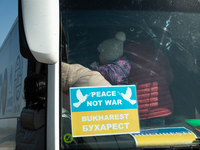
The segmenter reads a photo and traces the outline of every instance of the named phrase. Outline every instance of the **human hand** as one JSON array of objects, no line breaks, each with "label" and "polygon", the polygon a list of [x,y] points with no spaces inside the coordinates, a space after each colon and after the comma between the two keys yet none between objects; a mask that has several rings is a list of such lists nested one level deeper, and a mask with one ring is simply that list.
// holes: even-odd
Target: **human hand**
[{"label": "human hand", "polygon": [[90,65],[91,68],[95,68],[94,67],[99,65],[99,63],[95,61]]}]

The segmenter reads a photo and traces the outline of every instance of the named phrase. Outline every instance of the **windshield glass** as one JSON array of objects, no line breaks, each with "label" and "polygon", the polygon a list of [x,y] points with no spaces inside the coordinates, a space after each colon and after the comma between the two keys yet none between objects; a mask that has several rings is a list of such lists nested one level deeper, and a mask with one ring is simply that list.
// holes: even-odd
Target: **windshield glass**
[{"label": "windshield glass", "polygon": [[[77,107],[86,101],[88,106],[102,106],[101,100],[87,101],[87,97],[98,97],[98,92],[93,92],[93,95],[84,94],[84,87],[103,86],[124,87],[128,90],[124,92],[108,93],[99,92],[99,97],[114,95],[120,95],[124,100],[119,99],[108,101],[114,105],[123,106],[122,102],[126,101],[131,105],[135,105],[137,111],[132,117],[136,118],[133,122],[138,125],[138,129],[134,132],[124,131],[132,125],[122,121],[129,118],[131,113],[123,113],[117,110],[116,114],[109,115],[105,115],[103,111],[97,115],[95,109],[88,110],[91,115],[85,115],[79,123],[83,131],[91,131],[93,134],[81,134],[73,139],[70,143],[63,145],[72,146],[77,146],[83,148],[115,148],[117,149],[143,147],[196,146],[198,137],[200,136],[200,97],[200,72],[199,68],[200,46],[199,42],[200,38],[199,24],[200,16],[196,7],[194,7],[200,4],[198,1],[175,1],[167,0],[161,2],[156,0],[149,2],[141,0],[136,1],[134,0],[128,3],[120,1],[92,3],[72,1],[61,1],[62,38],[62,42],[65,48],[63,51],[63,62],[69,64],[62,64],[62,80],[69,80],[63,83],[63,89],[71,87],[76,88],[75,96],[82,95],[77,106],[70,104],[70,97],[73,102],[73,90],[64,93],[62,107],[68,111],[69,118],[70,134],[75,135],[77,121],[79,116],[72,115],[73,111],[72,107]],[[103,126],[99,121],[106,116],[115,122]],[[92,71],[98,71],[108,84],[101,80],[97,77],[93,80],[94,73],[86,73]],[[100,132],[108,129],[110,124],[114,130],[124,129],[118,133]],[[130,92],[133,86],[135,87],[136,95],[136,101],[131,97],[134,91]],[[88,122],[96,120],[95,130]],[[66,67],[70,73],[68,77],[63,78],[66,74]],[[84,113],[83,108],[78,113]],[[68,83],[68,87],[64,86],[66,82]],[[122,110],[131,109],[127,107]],[[99,133],[93,132],[97,129]],[[115,108],[110,107],[110,111]],[[121,123],[116,121],[121,119]],[[118,113],[119,118],[115,117]],[[97,83],[98,79],[101,84]],[[63,133],[63,137],[67,133]]]}]

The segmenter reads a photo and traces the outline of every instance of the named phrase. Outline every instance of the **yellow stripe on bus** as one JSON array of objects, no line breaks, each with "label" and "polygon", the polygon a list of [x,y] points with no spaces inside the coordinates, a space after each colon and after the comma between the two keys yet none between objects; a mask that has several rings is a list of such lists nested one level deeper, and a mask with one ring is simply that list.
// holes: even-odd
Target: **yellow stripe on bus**
[{"label": "yellow stripe on bus", "polygon": [[163,146],[182,145],[191,144],[195,142],[196,140],[196,136],[192,133],[177,133],[171,134],[173,133],[169,133],[167,134],[163,134],[141,135],[134,135],[135,138],[137,142],[137,146],[139,147],[154,146]]}]

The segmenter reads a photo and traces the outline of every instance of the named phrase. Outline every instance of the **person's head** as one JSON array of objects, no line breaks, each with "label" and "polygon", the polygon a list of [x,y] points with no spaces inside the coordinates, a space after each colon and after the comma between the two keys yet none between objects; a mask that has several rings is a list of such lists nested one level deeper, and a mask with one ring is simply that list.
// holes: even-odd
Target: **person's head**
[{"label": "person's head", "polygon": [[41,109],[45,107],[46,93],[46,77],[44,75],[40,74],[32,74],[34,75],[27,76],[24,81],[24,96],[26,103],[26,107],[29,107],[33,109]]},{"label": "person's head", "polygon": [[118,58],[122,57],[123,53],[124,41],[126,40],[126,36],[124,32],[118,32],[115,34],[115,38],[108,39],[104,41],[98,46],[98,50],[100,54],[99,53],[100,57],[99,55],[100,62],[101,64],[105,64],[113,61],[118,59]]}]

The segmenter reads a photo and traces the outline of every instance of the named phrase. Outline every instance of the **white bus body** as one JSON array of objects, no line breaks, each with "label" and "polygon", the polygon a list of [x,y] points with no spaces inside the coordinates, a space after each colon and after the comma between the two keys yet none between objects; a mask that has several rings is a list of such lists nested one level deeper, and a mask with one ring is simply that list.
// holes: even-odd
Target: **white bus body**
[{"label": "white bus body", "polygon": [[15,134],[16,130],[17,118],[20,116],[21,110],[24,107],[25,103],[23,96],[23,91],[24,79],[27,75],[27,73],[28,61],[22,57],[20,53],[19,42],[19,37],[18,18],[17,18],[10,31],[7,37],[2,45],[0,49],[0,61],[1,65],[0,70],[0,93],[1,97],[0,102],[0,136],[0,149],[13,149],[15,146]]}]

